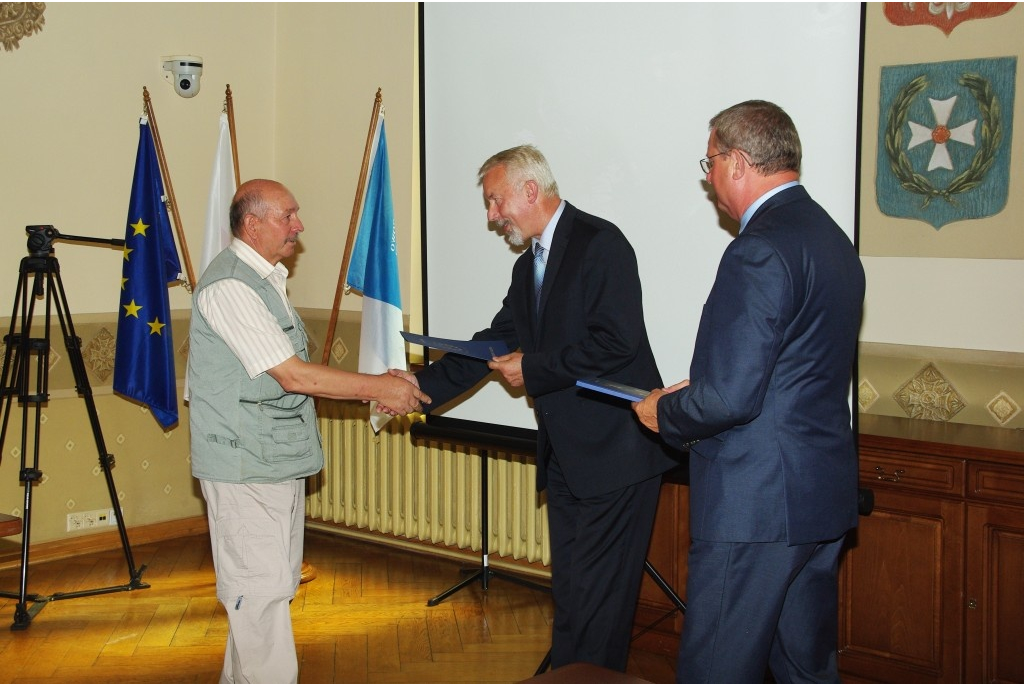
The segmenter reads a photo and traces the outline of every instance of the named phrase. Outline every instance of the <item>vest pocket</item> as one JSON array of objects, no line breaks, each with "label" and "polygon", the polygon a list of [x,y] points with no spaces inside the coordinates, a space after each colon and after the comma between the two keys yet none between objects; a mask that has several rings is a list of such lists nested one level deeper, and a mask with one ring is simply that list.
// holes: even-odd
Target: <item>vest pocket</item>
[{"label": "vest pocket", "polygon": [[265,464],[272,466],[276,463],[297,461],[310,457],[314,450],[312,439],[318,431],[315,421],[315,413],[310,410],[311,405],[306,404],[312,400],[304,396],[285,396],[273,401],[257,401],[242,399],[240,404],[252,406],[253,411],[249,415],[255,422],[253,436],[258,442],[258,450],[259,460]]},{"label": "vest pocket", "polygon": [[316,429],[307,424],[301,415],[281,416],[271,416],[269,412],[264,412],[264,425],[268,427],[272,444],[264,447],[264,456],[267,461],[274,461],[299,459],[309,455],[311,431]]}]

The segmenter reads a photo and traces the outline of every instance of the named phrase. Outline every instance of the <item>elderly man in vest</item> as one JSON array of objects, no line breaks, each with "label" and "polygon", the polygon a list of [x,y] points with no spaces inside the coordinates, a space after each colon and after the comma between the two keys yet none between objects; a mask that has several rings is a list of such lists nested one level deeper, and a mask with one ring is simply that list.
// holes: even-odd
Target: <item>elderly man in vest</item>
[{"label": "elderly man in vest", "polygon": [[320,471],[324,462],[312,396],[348,400],[376,400],[394,412],[411,412],[430,399],[406,380],[389,374],[365,375],[309,363],[304,325],[287,298],[285,283],[289,272],[280,261],[292,255],[303,227],[295,198],[280,182],[252,179],[238,189],[229,210],[233,242],[214,259],[201,277],[193,297],[188,371],[192,472],[199,481],[207,506],[219,598],[227,610],[229,629],[221,682],[296,682],[298,669],[289,606],[299,582],[302,562],[305,478]]}]

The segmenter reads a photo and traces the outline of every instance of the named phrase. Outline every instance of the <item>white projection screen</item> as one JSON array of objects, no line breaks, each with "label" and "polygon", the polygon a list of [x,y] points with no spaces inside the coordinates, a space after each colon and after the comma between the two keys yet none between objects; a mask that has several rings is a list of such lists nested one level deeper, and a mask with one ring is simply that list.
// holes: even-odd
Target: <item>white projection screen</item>
[{"label": "white projection screen", "polygon": [[[855,231],[861,9],[858,3],[422,3],[422,98],[424,301],[426,334],[463,340],[489,324],[507,291],[515,254],[488,225],[475,171],[493,153],[523,143],[535,144],[547,156],[564,199],[619,226],[630,240],[639,260],[648,332],[665,384],[687,378],[700,315],[722,253],[737,227],[714,207],[697,161],[705,155],[709,118],[727,106],[749,99],[771,100],[782,106],[796,122],[803,143],[802,183],[853,238]],[[445,408],[444,416],[518,428],[536,428],[529,399],[496,381],[492,379]]]}]

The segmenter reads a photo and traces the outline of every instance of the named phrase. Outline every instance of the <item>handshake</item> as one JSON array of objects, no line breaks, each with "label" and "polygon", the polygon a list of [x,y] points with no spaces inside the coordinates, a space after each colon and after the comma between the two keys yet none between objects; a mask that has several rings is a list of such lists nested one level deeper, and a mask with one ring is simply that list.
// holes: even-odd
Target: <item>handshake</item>
[{"label": "handshake", "polygon": [[413,373],[399,369],[390,369],[387,373],[381,374],[377,377],[382,385],[377,395],[377,402],[376,411],[393,416],[406,414],[421,410],[423,403],[431,404],[431,399],[420,390],[417,378]]}]

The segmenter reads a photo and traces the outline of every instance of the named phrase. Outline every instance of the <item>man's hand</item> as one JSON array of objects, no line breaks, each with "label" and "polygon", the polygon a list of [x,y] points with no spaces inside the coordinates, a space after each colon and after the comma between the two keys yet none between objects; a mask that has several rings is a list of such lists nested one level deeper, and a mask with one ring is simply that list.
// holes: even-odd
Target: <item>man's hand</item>
[{"label": "man's hand", "polygon": [[522,387],[524,383],[522,369],[522,360],[523,354],[520,352],[513,352],[506,355],[497,356],[488,362],[488,366],[491,370],[499,372],[512,387]]},{"label": "man's hand", "polygon": [[642,424],[649,429],[656,433],[660,432],[659,430],[657,409],[660,398],[670,393],[675,392],[689,385],[689,379],[686,379],[670,387],[662,389],[653,389],[650,394],[641,401],[632,403],[633,409]]},{"label": "man's hand", "polygon": [[387,372],[391,375],[402,379],[414,385],[419,388],[418,380],[415,374],[406,370],[393,368]]},{"label": "man's hand", "polygon": [[382,374],[377,377],[381,384],[377,399],[377,411],[394,416],[407,414],[421,409],[421,402],[431,403],[431,399],[420,390],[415,375],[409,372],[397,369],[391,369],[387,372]]}]

